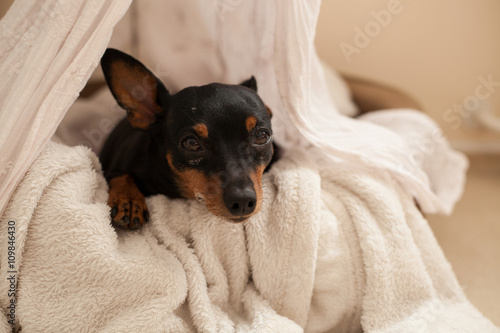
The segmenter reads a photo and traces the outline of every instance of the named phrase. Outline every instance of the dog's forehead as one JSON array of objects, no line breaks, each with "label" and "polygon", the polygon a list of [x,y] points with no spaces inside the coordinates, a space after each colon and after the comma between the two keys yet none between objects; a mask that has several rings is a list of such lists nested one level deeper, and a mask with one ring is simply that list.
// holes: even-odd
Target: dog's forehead
[{"label": "dog's forehead", "polygon": [[252,90],[243,86],[219,84],[215,83],[204,86],[187,88],[176,94],[172,100],[170,112],[171,119],[176,123],[185,126],[202,124],[206,125],[208,129],[216,130],[225,128],[234,130],[241,129],[247,129],[250,123],[255,122],[254,127],[256,123],[263,122],[268,124],[269,118],[266,108],[259,96]]}]

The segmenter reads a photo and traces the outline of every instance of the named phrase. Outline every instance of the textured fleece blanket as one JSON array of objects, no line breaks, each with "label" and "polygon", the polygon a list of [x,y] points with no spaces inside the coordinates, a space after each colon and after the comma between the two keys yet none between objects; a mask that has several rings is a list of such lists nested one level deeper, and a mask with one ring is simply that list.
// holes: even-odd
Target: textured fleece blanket
[{"label": "textured fleece blanket", "polygon": [[265,177],[263,210],[244,224],[230,224],[212,215],[198,202],[155,196],[148,199],[151,215],[150,223],[137,232],[115,231],[110,224],[109,209],[106,205],[107,189],[97,158],[89,149],[49,143],[17,188],[0,220],[0,299],[1,303],[0,332],[10,332],[12,323],[23,332],[366,332],[500,332],[467,301],[428,226],[412,201],[387,174],[368,175],[340,164],[324,166],[316,151],[290,151]]}]

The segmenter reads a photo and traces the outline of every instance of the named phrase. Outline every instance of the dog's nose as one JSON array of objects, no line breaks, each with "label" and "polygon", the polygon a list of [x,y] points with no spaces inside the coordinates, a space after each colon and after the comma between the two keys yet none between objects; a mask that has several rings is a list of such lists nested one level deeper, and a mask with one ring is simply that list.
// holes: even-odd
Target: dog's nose
[{"label": "dog's nose", "polygon": [[236,187],[231,187],[227,189],[224,194],[224,202],[227,208],[232,215],[239,217],[247,215],[252,213],[255,209],[257,201],[256,195],[252,185],[244,188]]}]

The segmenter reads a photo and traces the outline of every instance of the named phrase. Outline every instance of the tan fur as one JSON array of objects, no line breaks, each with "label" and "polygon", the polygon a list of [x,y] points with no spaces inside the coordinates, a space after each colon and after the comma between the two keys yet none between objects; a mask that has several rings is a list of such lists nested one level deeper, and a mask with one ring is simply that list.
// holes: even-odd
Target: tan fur
[{"label": "tan fur", "polygon": [[267,112],[270,118],[271,116],[272,118],[272,110],[266,105],[265,105]]},{"label": "tan fur", "polygon": [[194,131],[196,132],[198,136],[205,139],[208,138],[209,133],[208,130],[207,126],[204,124],[200,123],[193,126]]},{"label": "tan fur", "polygon": [[251,133],[255,127],[257,123],[257,118],[253,116],[249,116],[246,120],[245,122],[245,126],[249,134],[250,133]]},{"label": "tan fur", "polygon": [[[129,121],[135,128],[146,129],[155,121],[156,117],[161,111],[161,107],[155,103],[157,90],[156,79],[140,68],[131,68],[123,62],[117,61],[112,64],[111,71],[112,74],[110,82],[116,96],[127,111],[127,117]],[[141,85],[136,83],[141,81]]]},{"label": "tan fur", "polygon": [[113,218],[113,222],[114,222],[125,227],[120,221],[124,216],[128,216],[130,221],[134,221],[134,218],[138,218],[141,224],[145,223],[143,212],[148,211],[144,196],[138,188],[133,179],[130,175],[123,175],[111,179],[109,183],[109,189],[108,206],[117,208],[117,213]]},{"label": "tan fur", "polygon": [[[172,170],[177,176],[179,180],[178,184],[181,190],[181,193],[185,198],[194,199],[200,194],[205,202],[206,207],[212,214],[229,219],[235,219],[227,209],[224,202],[221,181],[219,175],[207,176],[200,172],[192,169],[188,170],[180,170],[176,168],[173,162],[172,156],[169,152],[166,157],[169,164]],[[265,165],[261,165],[250,176],[254,184],[254,189],[256,193],[257,201],[257,205],[253,213],[242,217],[247,218],[259,212],[261,208],[263,199],[262,180],[262,175],[265,169]]]},{"label": "tan fur", "polygon": [[250,174],[251,179],[254,184],[254,188],[256,195],[257,200],[257,204],[254,211],[255,212],[250,215],[253,215],[260,211],[260,210],[262,206],[263,199],[262,178],[263,173],[265,169],[265,165],[260,165],[254,173]]}]

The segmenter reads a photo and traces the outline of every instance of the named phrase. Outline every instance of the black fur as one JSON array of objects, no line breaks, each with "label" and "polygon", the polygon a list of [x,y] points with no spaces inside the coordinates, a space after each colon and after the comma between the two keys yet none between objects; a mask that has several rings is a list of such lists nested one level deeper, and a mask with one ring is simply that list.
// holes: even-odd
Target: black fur
[{"label": "black fur", "polygon": [[[127,118],[122,120],[111,133],[105,143],[100,156],[105,176],[108,181],[123,175],[130,175],[143,195],[163,194],[173,198],[183,197],[185,185],[179,181],[178,173],[192,170],[211,179],[219,179],[228,212],[237,212],[231,202],[239,202],[242,191],[251,196],[251,188],[253,184],[250,175],[260,167],[269,167],[276,147],[272,142],[271,114],[257,94],[257,83],[253,77],[239,85],[233,85],[214,83],[202,86],[188,87],[171,96],[160,81],[137,60],[117,50],[108,49],[101,62],[107,82],[114,96],[130,117],[134,112],[143,115],[135,109],[136,105],[146,105],[147,110],[154,110],[157,105],[159,110],[145,128],[135,128]],[[131,104],[123,93],[121,75],[128,81],[131,75],[122,73],[122,68],[131,69],[139,77],[144,74],[147,78],[134,83],[127,82],[123,83],[125,87],[133,86],[130,95],[134,100]],[[151,95],[157,94],[153,100],[139,96],[135,99],[133,89],[153,89]],[[202,137],[192,129],[196,124],[204,124],[208,130],[208,138]],[[253,130],[249,133],[246,124],[248,117],[255,117],[257,121]],[[234,221],[245,220],[246,213],[240,209],[240,213],[234,214]],[[192,138],[196,141],[201,149],[194,151],[185,148],[197,147]],[[123,65],[117,71],[112,65],[118,62]],[[171,155],[171,162],[167,162],[167,155]],[[264,143],[267,134],[270,140]]]}]

